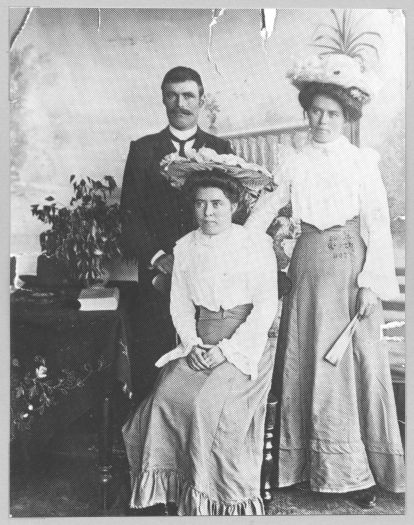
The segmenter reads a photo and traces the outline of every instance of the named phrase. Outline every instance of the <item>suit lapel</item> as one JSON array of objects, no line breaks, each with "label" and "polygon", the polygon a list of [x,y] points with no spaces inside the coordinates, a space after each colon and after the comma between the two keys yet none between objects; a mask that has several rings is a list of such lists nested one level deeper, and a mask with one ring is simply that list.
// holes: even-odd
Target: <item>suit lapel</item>
[{"label": "suit lapel", "polygon": [[203,130],[198,127],[195,142],[194,140],[193,149],[194,149],[198,151],[201,147],[208,147],[208,142],[209,144],[208,137],[209,139],[208,134],[206,134]]},{"label": "suit lapel", "polygon": [[160,161],[167,155],[176,151],[174,146],[170,138],[169,131],[168,133],[168,127],[160,131],[158,141],[155,147],[155,155],[156,161]]}]

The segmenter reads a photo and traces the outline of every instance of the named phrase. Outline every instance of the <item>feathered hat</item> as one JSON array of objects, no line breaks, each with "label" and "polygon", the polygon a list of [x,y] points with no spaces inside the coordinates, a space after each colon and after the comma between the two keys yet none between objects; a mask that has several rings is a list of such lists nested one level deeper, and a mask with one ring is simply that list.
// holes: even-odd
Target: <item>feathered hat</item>
[{"label": "feathered hat", "polygon": [[294,86],[300,91],[299,100],[302,106],[307,110],[306,103],[318,93],[330,94],[339,99],[346,107],[351,116],[351,120],[357,120],[361,115],[361,107],[370,101],[378,92],[382,84],[380,80],[374,72],[365,70],[360,61],[344,54],[331,54],[322,56],[318,55],[311,56],[305,60],[296,62],[286,75]]}]

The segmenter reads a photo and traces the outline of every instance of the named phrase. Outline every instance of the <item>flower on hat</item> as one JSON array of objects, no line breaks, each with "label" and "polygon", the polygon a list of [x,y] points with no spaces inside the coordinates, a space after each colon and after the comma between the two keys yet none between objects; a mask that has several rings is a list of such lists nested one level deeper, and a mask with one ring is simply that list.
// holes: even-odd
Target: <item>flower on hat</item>
[{"label": "flower on hat", "polygon": [[349,94],[354,98],[358,100],[363,104],[369,101],[369,96],[358,88],[357,87],[353,87],[349,89]]}]

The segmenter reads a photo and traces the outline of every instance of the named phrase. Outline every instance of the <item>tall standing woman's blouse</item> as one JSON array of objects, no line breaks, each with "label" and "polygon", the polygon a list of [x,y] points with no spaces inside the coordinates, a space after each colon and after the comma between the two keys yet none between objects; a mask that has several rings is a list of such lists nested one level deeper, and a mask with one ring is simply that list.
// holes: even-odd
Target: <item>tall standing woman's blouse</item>
[{"label": "tall standing woman's blouse", "polygon": [[265,348],[269,330],[276,315],[278,306],[277,273],[277,265],[271,238],[265,233],[247,230],[242,226],[232,224],[230,228],[219,234],[210,236],[202,233],[200,229],[191,232],[178,241],[174,250],[174,265],[173,269],[170,310],[173,322],[181,342],[179,346],[159,359],[155,365],[160,367],[172,360],[188,355],[194,345],[203,344],[196,331],[196,306],[202,306],[212,311],[228,310],[242,304],[252,304],[253,308],[246,320],[229,339],[223,339],[218,344],[225,358],[242,372],[253,379],[257,378],[257,366]]},{"label": "tall standing woman's blouse", "polygon": [[366,258],[363,268],[357,279],[358,286],[370,288],[382,299],[389,299],[397,296],[399,292],[398,283],[396,279],[389,213],[385,188],[378,168],[379,154],[371,148],[359,148],[351,144],[346,137],[340,136],[337,140],[323,144],[312,142],[286,160],[275,174],[275,181],[278,185],[277,189],[260,200],[247,221],[246,228],[266,230],[281,208],[291,202],[293,216],[322,230],[345,224],[347,220],[359,215],[361,220],[361,235],[367,247]]}]

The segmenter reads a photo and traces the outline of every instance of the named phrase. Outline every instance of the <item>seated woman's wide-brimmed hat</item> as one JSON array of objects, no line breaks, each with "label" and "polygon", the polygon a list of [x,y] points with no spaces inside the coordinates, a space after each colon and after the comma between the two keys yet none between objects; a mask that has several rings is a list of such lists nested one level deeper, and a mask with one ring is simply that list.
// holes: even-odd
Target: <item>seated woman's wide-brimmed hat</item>
[{"label": "seated woman's wide-brimmed hat", "polygon": [[339,86],[347,91],[348,95],[355,99],[362,105],[370,101],[377,93],[381,87],[382,83],[376,74],[372,71],[368,71],[364,69],[360,61],[344,54],[332,54],[322,56],[318,55],[314,55],[302,61],[297,61],[292,68],[288,71],[286,76],[290,79],[292,84],[301,91],[311,83],[327,84]]}]

